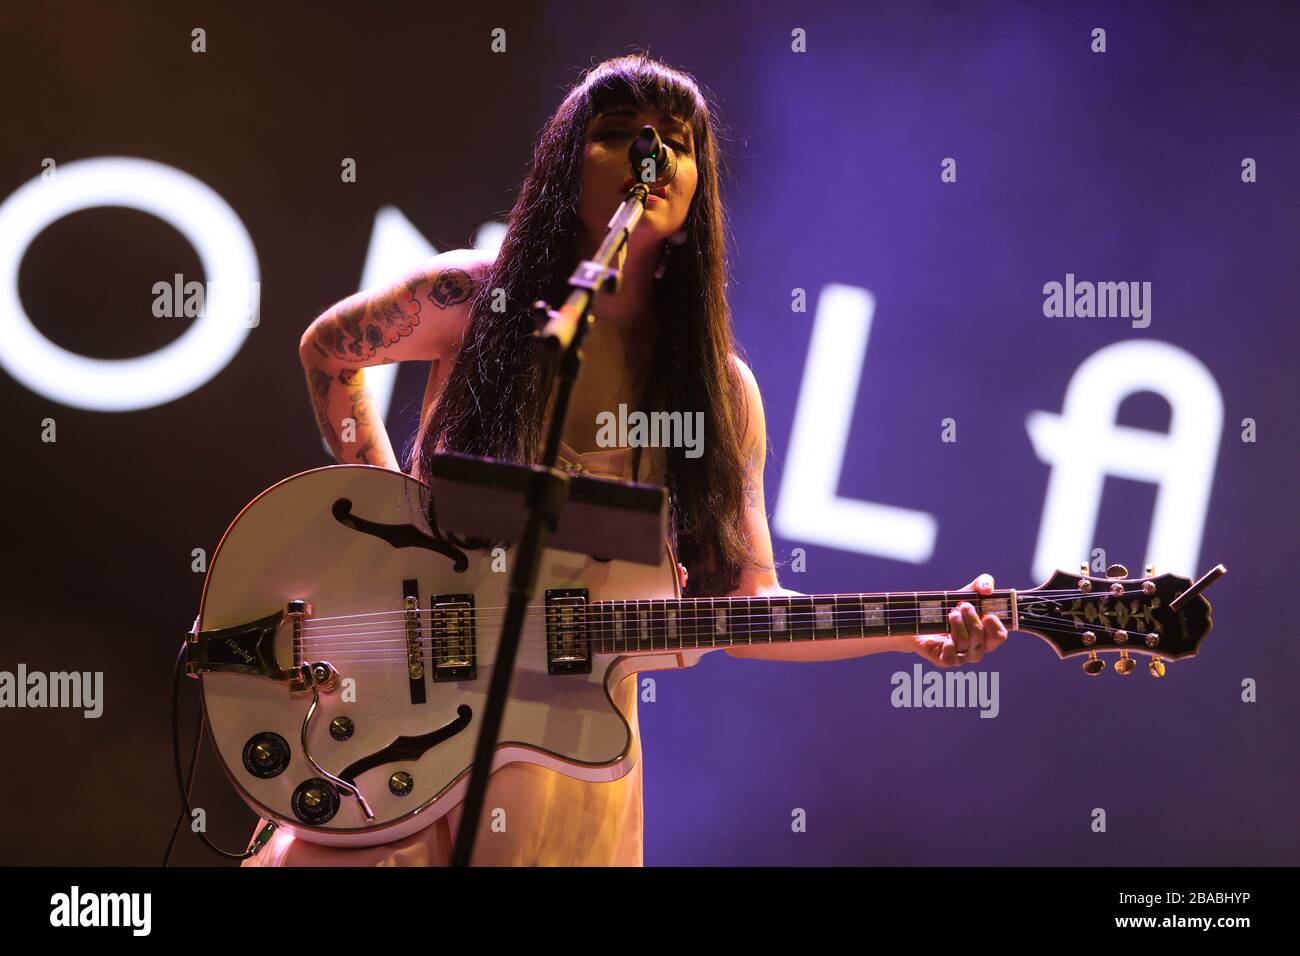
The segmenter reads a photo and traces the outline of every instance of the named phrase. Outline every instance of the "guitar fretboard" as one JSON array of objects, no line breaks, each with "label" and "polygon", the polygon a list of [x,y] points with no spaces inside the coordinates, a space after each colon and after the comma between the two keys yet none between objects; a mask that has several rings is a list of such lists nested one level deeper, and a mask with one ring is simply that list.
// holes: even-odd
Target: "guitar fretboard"
[{"label": "guitar fretboard", "polygon": [[973,591],[905,592],[752,597],[609,601],[593,602],[584,607],[586,630],[595,652],[604,653],[713,648],[737,645],[943,633],[947,631],[947,614],[960,602],[972,603],[981,614],[998,614],[1011,629],[1016,591],[1004,589],[985,596]]}]

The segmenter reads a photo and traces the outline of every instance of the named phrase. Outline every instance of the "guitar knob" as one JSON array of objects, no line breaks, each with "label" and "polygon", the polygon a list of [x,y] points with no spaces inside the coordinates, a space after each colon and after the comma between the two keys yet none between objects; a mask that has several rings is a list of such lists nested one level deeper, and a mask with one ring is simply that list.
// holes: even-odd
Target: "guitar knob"
[{"label": "guitar knob", "polygon": [[413,787],[413,779],[410,774],[403,771],[399,771],[391,775],[388,784],[390,790],[394,795],[401,796],[409,795],[412,791]]},{"label": "guitar knob", "polygon": [[1115,664],[1115,671],[1122,676],[1128,676],[1133,672],[1136,666],[1136,661],[1128,656],[1127,651],[1121,651],[1121,657]]},{"label": "guitar knob", "polygon": [[319,778],[311,778],[300,784],[295,790],[291,798],[291,807],[295,816],[304,823],[311,825],[321,825],[333,818],[339,808],[340,801],[337,790],[329,781]]},{"label": "guitar knob", "polygon": [[1082,669],[1084,673],[1090,676],[1098,676],[1104,671],[1106,664],[1104,660],[1098,658],[1095,651],[1090,651],[1088,658],[1082,665]]},{"label": "guitar knob", "polygon": [[1166,675],[1166,665],[1160,658],[1153,658],[1148,665],[1148,669],[1152,677],[1160,678]]},{"label": "guitar knob", "polygon": [[1108,567],[1106,573],[1108,578],[1128,578],[1128,570],[1123,564],[1113,564]]},{"label": "guitar knob", "polygon": [[243,766],[250,774],[261,779],[270,779],[282,773],[289,765],[291,752],[288,743],[282,736],[269,731],[257,734],[247,741],[243,750]]}]

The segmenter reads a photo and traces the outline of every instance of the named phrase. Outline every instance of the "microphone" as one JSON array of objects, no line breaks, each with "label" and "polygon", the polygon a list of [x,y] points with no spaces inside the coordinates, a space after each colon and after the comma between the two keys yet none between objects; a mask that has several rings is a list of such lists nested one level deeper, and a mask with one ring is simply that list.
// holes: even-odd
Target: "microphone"
[{"label": "microphone", "polygon": [[[643,182],[652,187],[662,186],[672,181],[677,170],[677,159],[674,153],[661,139],[652,125],[646,125],[629,148],[629,156],[633,177],[639,182]],[[653,171],[657,176],[652,182],[644,177],[648,171]]]}]

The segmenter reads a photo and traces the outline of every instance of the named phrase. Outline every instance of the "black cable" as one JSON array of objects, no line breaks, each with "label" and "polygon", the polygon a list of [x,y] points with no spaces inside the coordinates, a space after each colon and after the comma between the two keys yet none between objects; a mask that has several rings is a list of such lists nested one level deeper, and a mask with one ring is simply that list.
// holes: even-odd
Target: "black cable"
[{"label": "black cable", "polygon": [[[201,714],[200,725],[196,734],[189,771],[184,784],[185,803],[192,792],[193,781],[196,774],[197,764],[203,729],[203,718]],[[177,673],[173,673],[174,682],[172,700],[172,726],[174,758],[178,759],[178,747],[179,727],[177,708]],[[184,806],[173,828],[162,866],[168,867],[181,826],[185,819]],[[186,648],[183,644],[178,658],[176,671],[179,672]]]},{"label": "black cable", "polygon": [[[187,819],[193,819],[193,811],[190,802],[190,794],[197,765],[197,760],[205,726],[206,714],[201,710],[188,776],[182,775],[179,736],[179,694],[187,643],[183,641],[175,664],[172,697],[172,746],[176,779],[181,797],[182,807],[171,836],[163,863],[164,867],[168,866],[181,825]],[[198,831],[198,836],[212,851],[226,858],[242,860],[251,857],[255,851],[251,848],[243,852],[227,851],[215,845],[208,837],[205,831]]]}]

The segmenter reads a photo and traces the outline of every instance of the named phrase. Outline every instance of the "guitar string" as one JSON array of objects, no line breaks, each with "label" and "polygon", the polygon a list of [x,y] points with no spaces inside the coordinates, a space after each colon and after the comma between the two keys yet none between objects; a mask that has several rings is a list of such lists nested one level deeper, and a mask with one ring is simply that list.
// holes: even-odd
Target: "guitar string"
[{"label": "guitar string", "polygon": [[[642,599],[615,599],[587,603],[584,607],[611,606],[619,603],[628,604],[676,601],[679,610],[715,611],[718,605],[744,607],[746,602],[791,600],[803,602],[817,598],[857,598],[860,603],[887,603],[865,601],[879,595],[869,592],[860,593],[846,592],[839,595],[804,595],[742,596],[731,598],[704,598],[684,599],[664,598]],[[439,608],[421,607],[408,609],[395,609],[343,615],[309,617],[304,624],[304,631],[317,630],[329,627],[355,627],[377,622],[360,622],[356,624],[322,624],[318,622],[339,621],[367,617],[402,617],[411,613],[427,615],[446,611]],[[1036,603],[1033,599],[1064,595],[1075,596],[1083,599],[1116,597],[1112,592],[1083,592],[1076,589],[1059,589],[1050,591],[1017,591],[1017,599],[1023,602]],[[916,594],[945,594],[948,600],[965,595],[972,595],[986,601],[1008,601],[1011,593],[986,595],[968,591],[934,592],[887,592],[894,597]],[[476,612],[506,611],[507,605],[474,605]],[[530,604],[527,609],[559,608],[567,605],[552,605]],[[702,602],[718,602],[711,608],[703,608]],[[1123,595],[1136,594],[1141,592],[1126,590]],[[825,602],[818,606],[835,607],[831,603]],[[923,600],[936,600],[928,597]]]},{"label": "guitar string", "polygon": [[[404,671],[408,662],[405,656],[363,658],[344,662],[346,667],[341,672],[341,676],[364,673]],[[764,646],[810,643],[801,641],[779,641],[769,645],[765,642],[735,644],[677,648],[673,647],[644,649],[640,648],[628,648],[609,650],[597,650],[592,653],[615,656],[626,654],[636,657],[636,651],[644,650],[648,653],[695,650],[706,651],[721,649],[729,647]],[[1115,647],[1096,648],[1098,652],[1111,653],[1126,650],[1155,656],[1153,652],[1142,646],[1135,646],[1131,648]],[[476,665],[478,654],[470,655]],[[1059,628],[1043,628],[1048,631],[1059,631]],[[488,648],[485,648],[482,656],[486,657]],[[425,665],[435,669],[437,665]],[[821,643],[828,643],[830,639]]]},{"label": "guitar string", "polygon": [[[656,641],[665,635],[678,642],[679,646],[719,646],[708,642],[707,636],[698,637],[660,625],[649,624],[640,628],[626,628],[627,636],[612,628],[589,628],[587,635],[592,642],[634,644],[647,640]],[[313,642],[305,643],[304,648],[311,648],[313,655],[363,653],[372,651],[403,650],[413,645],[402,639],[392,638],[365,642],[322,644]],[[790,642],[849,640],[892,635],[868,635],[858,634],[837,637],[830,634],[818,637],[765,637],[767,630],[738,635],[734,628],[732,634],[735,640],[723,642],[727,645]],[[1045,626],[1051,621],[1062,633],[1077,632],[1080,628],[1108,634],[1123,630],[1134,634],[1135,639],[1146,636],[1146,630],[1100,625],[1078,625],[1066,619],[1036,618],[1036,622]],[[890,622],[895,625],[904,624],[916,625],[903,630],[910,635],[945,636],[949,631],[929,631],[922,628],[935,622],[913,619]],[[456,646],[457,637],[421,637],[417,640],[420,647],[427,648]],[[535,634],[556,643],[543,628]],[[800,628],[787,628],[783,633],[799,634]],[[526,627],[527,636],[534,636]]]},{"label": "guitar string", "polygon": [[[587,625],[587,636],[594,641],[610,641],[633,642],[673,634],[673,628],[663,623],[648,622],[643,626],[629,626],[619,629],[607,624]],[[404,648],[410,646],[405,636],[354,641],[338,641],[324,642],[319,639],[307,639],[303,644],[317,652],[341,653]],[[1113,633],[1121,630],[1144,636],[1148,631],[1096,623],[1079,624],[1071,619],[1032,614],[1035,621],[1056,622],[1064,631],[1089,630],[1096,632]],[[813,640],[850,640],[883,635],[857,635],[838,638],[832,635],[815,638],[782,638],[775,641],[761,639],[769,631],[777,633],[776,629],[763,627],[752,631],[759,641],[740,641],[745,644],[753,643],[802,642]],[[422,647],[453,644],[459,639],[454,636],[421,636],[417,640]],[[933,624],[937,626],[940,622],[925,620],[915,616],[898,618],[884,622],[885,626],[913,623],[919,625]],[[840,629],[856,624],[866,624],[865,618],[858,620],[841,617]],[[676,629],[678,640],[691,639],[688,630],[680,626]],[[789,634],[810,629],[797,626],[787,626],[784,632]],[[947,631],[918,631],[910,633],[943,636]],[[733,634],[743,629],[732,627],[728,630]],[[619,632],[627,632],[629,636],[621,637]],[[542,627],[541,634],[549,638]],[[647,638],[636,637],[646,633]],[[476,643],[484,639],[475,637]]]},{"label": "guitar string", "polygon": [[[633,642],[674,634],[674,628],[666,622],[653,621],[635,622],[621,628],[605,622],[587,622],[587,635],[591,640]],[[384,632],[403,636],[370,638],[359,640],[339,640],[305,639],[304,646],[316,652],[342,652],[404,648],[410,646],[409,638],[403,632]],[[1132,633],[1136,639],[1150,632],[1143,628],[1100,622],[1080,622],[1070,618],[1032,613],[1021,615],[1021,624],[1057,625],[1062,632],[1090,631],[1111,634],[1121,631]],[[940,636],[951,633],[947,630],[926,631],[921,629],[924,625],[937,625],[941,623],[914,615],[900,615],[883,622],[873,618],[869,623],[865,616],[841,615],[837,629],[853,629],[853,625],[883,624],[887,627],[903,624],[916,626],[907,629],[909,633]],[[746,632],[745,625],[728,627],[731,635],[744,634],[761,637],[765,634],[806,632],[815,629],[816,619],[788,621],[784,631],[765,626]],[[678,640],[703,640],[712,629],[706,627],[690,628],[679,621],[675,631]],[[423,647],[453,644],[460,639],[453,635],[427,636],[422,633],[416,640]],[[883,635],[857,635],[850,637],[826,636],[817,638],[806,638],[802,640],[841,640]],[[695,623],[706,624],[710,619],[702,618]],[[552,639],[543,626],[543,636]],[[485,635],[482,639],[476,637],[475,641],[491,639]],[[801,640],[795,637],[782,640]],[[536,615],[532,620],[536,627]],[[836,629],[833,622],[829,628]],[[742,643],[756,643],[751,640]]]},{"label": "guitar string", "polygon": [[[761,607],[741,613],[727,613],[726,618],[733,625],[743,626],[754,620],[775,621],[784,616],[787,623],[796,625],[828,618],[852,623],[872,619],[892,620],[923,619],[926,615],[914,608],[903,608],[871,610],[824,604],[824,613],[805,606],[798,609],[777,607],[777,615]],[[330,646],[330,639],[349,639],[371,635],[406,635],[405,620],[397,620],[390,622],[368,622],[380,626],[380,630],[366,631],[303,627],[303,636],[318,646]],[[634,623],[644,616],[650,619],[650,626],[668,627],[657,619],[666,617],[669,609],[639,609],[631,602],[624,606],[624,619]],[[717,620],[719,608],[709,609],[702,608],[688,611],[677,610],[678,627]],[[476,615],[476,626],[490,628],[501,623],[505,615],[488,613]],[[605,621],[603,615],[587,615],[588,626],[613,629],[613,624]],[[419,616],[421,629],[434,622],[425,619],[425,615],[439,612],[412,610],[403,614]],[[553,609],[538,605],[528,607],[526,617],[546,613]],[[1083,597],[1111,598],[1140,594],[1139,590],[1119,595],[1087,595]],[[1021,607],[1021,615],[1035,613]],[[604,610],[617,611],[616,607],[605,605]],[[945,621],[948,611],[939,609]],[[389,623],[402,626],[385,627]],[[1009,608],[1003,616],[1010,616]],[[1034,604],[1040,602],[1020,602]],[[930,621],[937,624],[943,621]]]},{"label": "guitar string", "polygon": [[[860,636],[845,638],[826,637],[811,639],[790,639],[762,641],[734,641],[721,643],[655,647],[626,646],[628,641],[637,642],[656,639],[660,634],[651,632],[650,637],[638,638],[597,637],[592,640],[600,645],[591,653],[604,654],[630,653],[639,651],[708,650],[730,647],[761,646],[775,646],[787,644],[826,643],[842,640],[870,640],[891,635]],[[331,652],[330,658],[344,660],[351,666],[375,662],[382,662],[407,664],[409,660],[401,647],[374,650],[366,649],[342,650]],[[1074,636],[1078,634],[1078,626],[1069,620],[1036,616],[1039,630],[1048,633]],[[495,651],[496,641],[488,640],[483,642],[482,652],[477,648],[465,656],[475,662],[480,655],[487,656],[489,651]],[[525,628],[523,636],[530,644],[538,638],[549,639],[543,630]],[[1096,630],[1107,632],[1124,629],[1097,626]],[[1104,647],[1097,650],[1114,651],[1127,649],[1123,647]],[[1146,651],[1145,647],[1135,642],[1132,651]],[[625,646],[604,648],[604,644],[617,644],[621,639]],[[421,641],[422,651],[425,645],[431,646],[436,639]],[[936,633],[928,636],[943,637],[948,635]],[[661,635],[668,637],[667,630]],[[1052,625],[1051,621],[1061,621]]]}]

